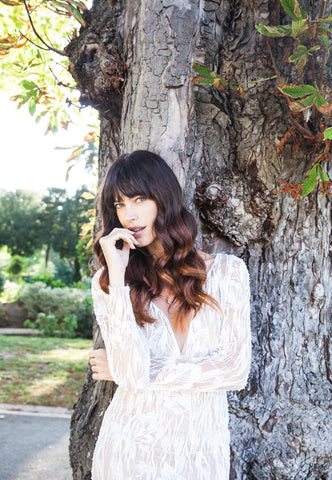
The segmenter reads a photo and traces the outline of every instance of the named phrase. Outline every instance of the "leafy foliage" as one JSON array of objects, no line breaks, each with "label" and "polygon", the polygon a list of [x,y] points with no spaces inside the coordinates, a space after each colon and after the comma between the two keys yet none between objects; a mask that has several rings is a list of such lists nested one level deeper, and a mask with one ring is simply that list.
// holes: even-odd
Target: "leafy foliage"
[{"label": "leafy foliage", "polygon": [[54,276],[49,274],[49,275],[45,274],[41,274],[33,277],[25,277],[23,278],[26,283],[31,283],[42,282],[46,284],[48,286],[52,288],[66,288],[67,286],[66,284],[62,282],[58,279],[54,279]]},{"label": "leafy foliage", "polygon": [[242,87],[233,85],[228,81],[216,73],[211,71],[209,67],[196,63],[193,66],[194,71],[199,74],[195,77],[190,77],[190,79],[194,84],[201,85],[210,85],[214,86],[218,90],[222,90],[226,88],[237,91],[243,93]]},{"label": "leafy foliage", "polygon": [[73,196],[69,196],[64,189],[52,188],[41,199],[35,195],[24,191],[8,192],[4,191],[0,192],[0,246],[5,244],[12,255],[28,256],[46,246],[45,261],[47,265],[51,250],[57,252],[61,258],[66,259],[71,263],[71,271],[75,270],[71,282],[80,280],[80,262],[88,263],[91,253],[91,245],[84,244],[84,254],[79,255],[76,246],[80,239],[81,226],[86,224],[92,217],[93,195],[86,193],[90,198],[83,198],[81,194],[87,190],[83,185]]},{"label": "leafy foliage", "polygon": [[[80,280],[80,260],[86,262],[91,255],[91,250],[86,253],[85,257],[79,257],[78,252],[76,247],[80,237],[81,226],[87,222],[92,207],[94,203],[92,199],[84,198],[81,196],[86,189],[84,186],[77,191],[73,197],[68,197],[64,196],[60,204],[57,195],[61,194],[58,189],[49,189],[50,195],[43,198],[44,204],[45,223],[43,222],[45,229],[49,231],[49,246],[59,253],[61,258],[71,259],[74,270],[73,282]],[[52,220],[51,228],[48,227],[46,222]],[[61,195],[65,195],[64,190]]]},{"label": "leafy foliage", "polygon": [[[77,335],[87,336],[91,335],[92,323],[92,304],[90,296],[86,296],[85,292],[76,289],[62,288],[54,288],[48,287],[44,282],[35,282],[37,283],[24,285],[20,291],[19,298],[24,304],[28,311],[30,317],[38,319],[42,328],[53,329],[53,331],[58,330],[63,333],[66,329],[73,329]],[[31,325],[34,328],[39,325],[30,320]]]},{"label": "leafy foliage", "polygon": [[41,248],[43,242],[41,236],[42,227],[40,223],[41,207],[37,195],[20,190],[13,192],[0,191],[0,246],[7,245],[9,250],[12,255],[30,256],[35,250]]},{"label": "leafy foliage", "polygon": [[[278,86],[279,91],[288,99],[289,110],[295,115],[290,117],[293,125],[280,142],[278,149],[279,154],[289,139],[294,137],[298,145],[302,144],[297,139],[301,134],[303,143],[310,143],[314,150],[321,146],[325,149],[316,159],[307,177],[301,184],[295,185],[283,182],[279,193],[290,193],[296,200],[312,192],[317,182],[323,195],[331,195],[330,180],[321,163],[330,160],[330,129],[328,124],[332,107],[332,90],[324,90],[323,80],[324,76],[324,70],[332,45],[332,30],[327,25],[332,22],[332,14],[323,17],[324,8],[321,9],[320,18],[310,20],[307,12],[300,8],[298,0],[281,0],[281,4],[286,14],[292,19],[292,24],[288,28],[288,33],[285,33],[284,26],[271,27],[281,34],[273,36],[291,36],[295,41],[295,51],[289,56],[288,61],[296,66],[299,77],[299,85],[282,84]],[[257,25],[257,31],[266,36],[271,36],[264,25]],[[310,84],[303,82],[306,72],[305,68],[310,69]],[[319,71],[319,78],[315,78],[315,71]],[[287,133],[291,131],[291,136]]]},{"label": "leafy foliage", "polygon": [[26,327],[34,329],[36,328],[40,331],[43,336],[48,337],[60,337],[71,338],[75,337],[75,331],[77,327],[77,319],[76,315],[70,315],[66,317],[60,323],[55,315],[51,314],[47,315],[43,313],[39,313],[34,323],[29,319],[25,320],[24,325]]},{"label": "leafy foliage", "polygon": [[[299,84],[280,83],[277,87],[288,103],[290,112],[289,117],[292,124],[281,139],[277,148],[277,153],[281,153],[287,142],[293,139],[296,152],[300,146],[310,147],[313,151],[322,150],[314,161],[307,178],[301,183],[296,185],[284,182],[277,193],[290,193],[294,199],[298,199],[312,192],[317,183],[323,196],[332,196],[331,187],[332,183],[322,165],[323,162],[327,162],[331,160],[330,146],[332,138],[332,127],[329,127],[329,121],[332,110],[332,90],[323,88],[324,70],[332,45],[332,29],[327,26],[332,22],[332,14],[323,17],[323,7],[318,18],[309,19],[308,13],[300,7],[298,0],[281,0],[281,5],[286,14],[291,18],[291,25],[285,25],[269,26],[260,24],[256,26],[257,31],[264,36],[277,38],[288,37],[294,39],[294,52],[288,57],[287,62],[294,64],[298,72]],[[220,90],[227,88],[241,92],[242,86],[235,86],[216,73],[212,72],[209,67],[194,63],[193,68],[198,75],[191,78],[192,82],[198,85],[210,85]],[[277,78],[281,81],[280,72],[276,71],[277,76],[259,80],[263,81]],[[305,84],[305,77],[310,68],[310,74]],[[319,78],[315,78],[315,72],[319,72]],[[276,61],[272,58],[273,64],[276,68]]]},{"label": "leafy foliage", "polygon": [[332,127],[330,127],[328,128],[324,131],[324,140],[332,140]]},{"label": "leafy foliage", "polygon": [[[0,0],[0,89],[11,92],[11,100],[17,103],[18,108],[27,106],[31,115],[35,118],[36,122],[42,121],[47,124],[45,134],[51,132],[55,135],[60,128],[67,128],[72,121],[75,125],[82,124],[81,106],[77,105],[79,95],[75,89],[76,85],[68,70],[68,59],[65,52],[65,48],[72,37],[76,35],[76,28],[81,25],[85,25],[84,15],[87,9],[85,2],[74,0],[12,0]],[[93,121],[82,145],[76,145],[72,147],[73,152],[68,160],[68,173],[78,161],[85,161],[87,168],[91,171],[91,165],[96,163],[97,141],[98,122]]]},{"label": "leafy foliage", "polygon": [[74,0],[58,1],[39,1],[13,0],[9,1],[0,0],[0,89],[16,91],[12,98],[20,107],[27,103],[31,115],[39,122],[44,116],[48,124],[46,132],[50,131],[56,133],[59,127],[66,127],[71,119],[71,115],[79,114],[79,109],[72,108],[70,114],[68,106],[76,102],[75,84],[68,71],[68,60],[63,50],[70,38],[74,34],[77,23],[84,25],[84,14],[86,7],[83,2]]}]

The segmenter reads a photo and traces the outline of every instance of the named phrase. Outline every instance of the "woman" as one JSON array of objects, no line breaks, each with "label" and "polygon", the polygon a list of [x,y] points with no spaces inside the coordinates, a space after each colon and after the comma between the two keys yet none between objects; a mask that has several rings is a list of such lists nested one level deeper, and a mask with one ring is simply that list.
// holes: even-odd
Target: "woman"
[{"label": "woman", "polygon": [[234,256],[218,254],[214,257],[195,249],[196,225],[194,218],[184,207],[181,189],[173,172],[159,156],[147,151],[138,151],[120,157],[107,171],[100,201],[104,229],[93,247],[102,267],[93,278],[92,289],[95,314],[101,330],[107,353],[108,370],[99,351],[90,352],[95,379],[113,379],[119,387],[105,414],[94,453],[92,473],[92,480],[225,480],[229,478],[229,439],[226,391],[242,389],[246,384],[250,360],[249,289],[248,273],[243,261]]}]

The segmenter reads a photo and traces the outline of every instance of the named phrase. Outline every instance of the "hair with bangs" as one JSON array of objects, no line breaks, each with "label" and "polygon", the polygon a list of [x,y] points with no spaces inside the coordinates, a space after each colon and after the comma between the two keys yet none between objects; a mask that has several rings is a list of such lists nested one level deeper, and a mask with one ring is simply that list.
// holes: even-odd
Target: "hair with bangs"
[{"label": "hair with bangs", "polygon": [[157,206],[157,215],[154,225],[155,233],[162,245],[164,251],[162,257],[154,260],[147,247],[138,247],[130,252],[130,256],[125,276],[125,283],[130,286],[130,294],[136,321],[141,327],[147,322],[151,323],[155,321],[149,314],[147,308],[152,300],[160,295],[163,288],[167,286],[178,307],[175,319],[175,327],[185,331],[188,325],[183,320],[193,311],[195,315],[204,303],[220,309],[217,302],[203,291],[203,286],[206,280],[206,264],[193,246],[197,233],[196,221],[193,216],[184,206],[182,191],[176,176],[164,160],[158,155],[148,151],[140,150],[119,157],[108,169],[102,187],[99,203],[103,227],[93,247],[101,265],[105,267],[100,276],[100,285],[103,291],[108,294],[109,277],[105,258],[98,239],[107,235],[116,227],[122,227],[118,219],[114,203],[121,200],[122,195],[131,198],[141,195],[156,202]]}]

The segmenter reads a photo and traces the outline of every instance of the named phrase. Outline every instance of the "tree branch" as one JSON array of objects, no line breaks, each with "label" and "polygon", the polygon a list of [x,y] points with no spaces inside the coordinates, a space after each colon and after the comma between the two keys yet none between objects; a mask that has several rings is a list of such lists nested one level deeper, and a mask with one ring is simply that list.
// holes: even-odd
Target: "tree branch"
[{"label": "tree branch", "polygon": [[49,51],[49,49],[38,45],[25,35],[20,31],[18,32],[28,41],[38,48],[43,50],[45,51]]},{"label": "tree branch", "polygon": [[[37,37],[43,44],[47,49],[59,54],[63,56],[66,56],[64,52],[54,48],[47,44],[37,32],[35,27],[31,16],[29,10],[26,0],[23,0],[24,5],[33,31]],[[41,47],[37,47],[40,48],[45,49]]]},{"label": "tree branch", "polygon": [[73,88],[73,86],[67,83],[64,83],[58,79],[56,75],[50,66],[48,66],[49,69],[55,80],[59,86],[62,86],[68,88]]}]

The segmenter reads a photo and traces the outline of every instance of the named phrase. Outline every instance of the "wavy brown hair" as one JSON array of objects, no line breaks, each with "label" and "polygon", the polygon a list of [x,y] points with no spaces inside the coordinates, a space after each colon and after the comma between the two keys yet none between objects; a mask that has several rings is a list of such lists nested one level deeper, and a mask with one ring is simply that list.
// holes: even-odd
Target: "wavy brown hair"
[{"label": "wavy brown hair", "polygon": [[[173,171],[161,157],[151,152],[141,150],[121,156],[111,165],[106,174],[99,199],[99,204],[103,227],[94,244],[94,250],[100,263],[104,268],[101,273],[99,282],[102,290],[108,294],[109,277],[105,258],[98,239],[107,235],[116,227],[122,227],[118,219],[114,203],[120,201],[123,195],[129,197],[143,196],[156,202],[158,211],[154,226],[155,233],[162,245],[164,252],[160,258],[155,259],[149,252],[148,247],[138,248],[130,251],[130,256],[125,275],[125,283],[130,286],[130,294],[136,321],[141,326],[156,321],[149,314],[148,308],[152,300],[160,295],[163,288],[167,285],[177,307],[175,318],[175,329],[185,330],[187,326],[184,320],[193,311],[195,316],[204,303],[216,308],[221,308],[214,299],[202,290],[207,277],[206,264],[193,246],[197,233],[197,226],[193,215],[184,207],[181,187]],[[117,247],[121,248],[121,241]]]}]

